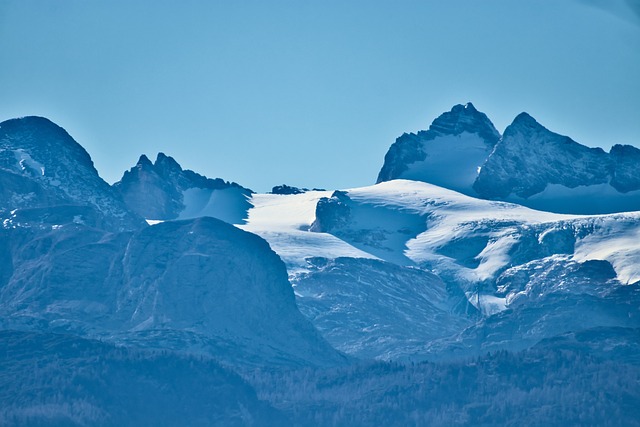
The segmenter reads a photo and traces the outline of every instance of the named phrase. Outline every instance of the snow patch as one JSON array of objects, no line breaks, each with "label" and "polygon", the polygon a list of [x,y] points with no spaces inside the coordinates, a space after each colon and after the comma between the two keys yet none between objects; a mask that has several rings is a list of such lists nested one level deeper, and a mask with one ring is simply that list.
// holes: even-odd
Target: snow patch
[{"label": "snow patch", "polygon": [[576,213],[587,214],[591,213],[604,214],[636,211],[640,206],[640,190],[624,193],[620,193],[608,183],[596,184],[598,185],[579,186],[571,188],[558,184],[548,184],[545,190],[526,199],[513,195],[509,196],[506,200],[510,202],[528,206],[533,209],[559,213]]},{"label": "snow patch", "polygon": [[14,154],[19,165],[21,170],[29,172],[36,175],[45,176],[45,166],[42,164],[36,161],[23,149],[17,149],[13,150]]},{"label": "snow patch", "polygon": [[183,203],[185,207],[180,214],[178,219],[189,219],[207,216],[217,218],[229,223],[236,224],[243,223],[247,212],[247,208],[249,204],[248,197],[241,188],[230,187],[222,189],[190,188],[183,191]]},{"label": "snow patch", "polygon": [[424,181],[439,186],[461,192],[473,194],[472,186],[485,160],[491,151],[484,139],[474,133],[464,132],[458,135],[446,135],[437,137],[432,140],[424,141],[423,146],[426,156],[424,160],[409,164],[407,170],[400,174],[399,178],[411,180]]}]

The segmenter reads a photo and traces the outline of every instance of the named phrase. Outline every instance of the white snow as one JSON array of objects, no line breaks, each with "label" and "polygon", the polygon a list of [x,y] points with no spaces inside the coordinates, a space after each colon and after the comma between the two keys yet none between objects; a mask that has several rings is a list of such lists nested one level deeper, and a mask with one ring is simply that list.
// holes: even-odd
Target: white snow
[{"label": "white snow", "polygon": [[317,233],[308,231],[315,218],[315,210],[318,200],[323,197],[331,197],[332,191],[310,191],[305,193],[292,195],[264,194],[254,194],[250,201],[254,205],[249,211],[247,223],[238,227],[259,235],[269,242],[272,248],[283,260],[288,265],[290,274],[305,269],[307,264],[304,258],[313,257],[335,258],[339,257],[376,258],[367,253],[328,233]]},{"label": "white snow", "polygon": [[178,219],[189,219],[206,216],[214,217],[230,223],[242,223],[244,219],[248,205],[247,197],[241,189],[233,187],[215,190],[202,188],[189,188],[183,192],[183,201],[185,208],[180,214]]},{"label": "white snow", "polygon": [[558,184],[548,184],[545,190],[526,199],[512,195],[506,200],[513,203],[522,204],[532,208],[552,212],[592,212],[609,213],[635,211],[640,205],[640,190],[625,193],[621,193],[607,183],[571,188]]},{"label": "white snow", "polygon": [[311,225],[315,218],[315,210],[318,200],[323,197],[330,197],[333,191],[310,191],[305,193],[290,195],[266,194],[254,194],[251,201],[255,208],[250,210],[246,228],[276,230],[289,230],[293,229],[297,230],[308,229]]},{"label": "white snow", "polygon": [[[640,279],[640,213],[589,216],[557,214],[535,210],[514,204],[477,199],[427,183],[407,180],[394,180],[367,187],[345,190],[350,211],[350,222],[337,235],[308,231],[315,218],[315,210],[318,200],[332,195],[331,191],[317,191],[294,195],[257,194],[252,197],[248,220],[241,228],[255,233],[266,239],[288,266],[291,275],[306,268],[305,258],[318,256],[329,258],[348,257],[377,258],[401,265],[418,265],[467,284],[467,290],[474,290],[474,283],[495,279],[497,274],[513,262],[512,250],[522,237],[522,233],[534,227],[538,235],[534,236],[541,245],[546,235],[570,224],[590,230],[576,243],[575,254],[568,254],[577,262],[595,259],[607,260],[612,264],[621,282],[632,283]],[[480,292],[481,311],[491,313],[506,308],[506,299]]]},{"label": "white snow", "polygon": [[44,165],[40,163],[35,160],[23,149],[17,149],[13,150],[14,154],[19,165],[22,170],[25,171],[28,169],[38,175],[45,176],[45,169]]},{"label": "white snow", "polygon": [[491,151],[484,140],[477,134],[466,132],[456,135],[444,135],[425,142],[423,149],[427,155],[424,161],[416,162],[409,165],[407,170],[399,176],[404,179],[423,181],[469,194],[473,194],[472,186],[482,165]]},{"label": "white snow", "polygon": [[621,283],[630,284],[640,281],[640,212],[601,217],[599,221],[601,228],[577,242],[574,260],[581,262],[592,259],[609,261],[613,266]]},{"label": "white snow", "polygon": [[[469,225],[475,221],[500,219],[537,222],[562,220],[575,217],[547,213],[509,204],[476,199],[428,183],[405,180],[394,180],[372,186],[347,190],[348,195],[355,204],[353,211],[353,230],[360,230],[364,233],[375,229],[383,235],[384,249],[376,251],[375,247],[358,246],[327,233],[316,233],[308,231],[315,218],[315,209],[319,198],[331,196],[332,191],[313,191],[296,195],[255,194],[250,201],[254,206],[249,212],[247,224],[239,227],[257,234],[268,240],[273,249],[288,262],[303,267],[305,258],[315,256],[334,258],[343,256],[377,258],[382,254],[392,261],[404,257],[417,263],[440,257],[433,251],[453,239],[465,237],[474,232],[473,227]],[[481,267],[476,275],[481,278],[491,274],[507,262],[504,255],[513,241],[508,230],[497,230],[492,236],[493,240],[480,255]]]},{"label": "white snow", "polygon": [[506,298],[502,298],[498,297],[488,294],[467,293],[467,297],[469,301],[485,315],[489,316],[504,310],[507,308],[507,302]]}]

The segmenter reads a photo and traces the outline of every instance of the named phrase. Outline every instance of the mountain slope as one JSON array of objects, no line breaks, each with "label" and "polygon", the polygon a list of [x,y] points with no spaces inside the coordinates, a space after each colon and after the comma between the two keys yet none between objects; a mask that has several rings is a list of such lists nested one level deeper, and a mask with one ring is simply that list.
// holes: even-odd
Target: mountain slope
[{"label": "mountain slope", "polygon": [[168,330],[168,336],[183,331],[205,338],[203,342],[197,345],[212,346],[213,355],[237,364],[240,359],[260,365],[265,363],[325,364],[343,363],[345,359],[331,348],[297,309],[294,295],[288,280],[285,266],[264,240],[257,236],[243,231],[214,218],[200,218],[193,220],[164,222],[139,232],[128,243],[122,262],[122,271],[115,274],[123,283],[118,296],[116,317],[135,333],[132,338],[137,342],[151,338],[152,346],[156,336],[163,340],[161,330]]},{"label": "mountain slope", "polygon": [[551,132],[526,113],[519,114],[500,136],[486,116],[469,104],[454,106],[452,110],[438,117],[427,131],[402,135],[388,150],[377,183],[401,178],[426,182],[476,197],[508,201],[536,209],[559,213],[598,214],[640,210],[640,149],[632,146],[614,145],[608,154],[600,148],[589,148],[561,135]]},{"label": "mountain slope", "polygon": [[142,219],[129,211],[117,194],[99,176],[88,153],[63,129],[42,117],[25,117],[0,123],[0,194],[0,214],[4,221],[19,222],[23,214],[31,218],[31,222],[37,222],[44,216],[41,210],[31,214],[29,210],[44,208],[54,210],[57,215],[69,221],[84,222],[90,225],[117,231],[134,229],[144,226]]},{"label": "mountain slope", "polygon": [[443,114],[435,120],[427,131],[421,131],[416,134],[405,134],[398,138],[386,154],[384,164],[378,176],[377,183],[399,178],[423,181],[447,188],[466,193],[470,191],[477,174],[478,169],[491,152],[500,135],[486,115],[476,110],[472,104],[454,106],[451,111]]},{"label": "mountain slope", "polygon": [[240,224],[246,219],[246,213],[250,206],[248,199],[252,191],[235,184],[218,179],[209,179],[190,170],[183,170],[175,160],[163,153],[159,153],[154,164],[145,155],[141,156],[136,166],[125,172],[121,180],[112,186],[121,195],[128,207],[142,217],[153,220],[186,219],[207,216],[215,217],[226,222]]},{"label": "mountain slope", "polygon": [[296,275],[292,279],[300,309],[313,323],[331,344],[343,352],[362,358],[399,359],[423,346],[424,342],[454,334],[471,325],[478,317],[476,309],[468,303],[463,292],[453,286],[447,286],[438,276],[418,268],[400,266],[378,260],[358,258],[339,258],[331,260],[324,258],[307,258],[311,271]]},{"label": "mountain slope", "polygon": [[[636,213],[596,216],[563,215],[537,211],[513,204],[476,199],[432,185],[415,181],[395,180],[368,187],[333,192],[312,192],[296,195],[258,195],[244,228],[263,236],[286,261],[301,309],[334,345],[347,352],[380,358],[426,357],[436,351],[426,345],[432,338],[441,341],[440,352],[455,344],[456,337],[466,328],[471,328],[468,333],[496,348],[519,348],[580,325],[574,321],[586,314],[574,307],[606,314],[591,317],[591,326],[614,326],[637,327],[638,317],[607,296],[640,280],[640,245],[635,237],[640,231],[640,216]],[[550,320],[526,341],[520,335],[490,335],[481,339],[471,330],[476,327],[475,308],[462,308],[472,303],[485,319],[492,319],[508,330],[511,323],[524,330],[534,328],[537,315]],[[465,347],[465,357],[486,347],[474,345]],[[431,292],[431,298],[423,299],[424,292]]]},{"label": "mountain slope", "polygon": [[345,358],[328,345],[297,309],[284,264],[263,239],[214,218],[168,222],[145,228],[136,233],[110,233],[75,223],[51,227],[47,230],[19,227],[0,230],[0,253],[4,253],[0,286],[0,328],[74,333],[83,336],[104,338],[121,344],[213,354],[230,364],[325,365],[344,363]]},{"label": "mountain slope", "polygon": [[614,146],[609,154],[599,148],[588,148],[566,137],[547,130],[526,113],[521,113],[506,130],[502,138],[481,168],[473,187],[482,198],[507,200],[535,208],[551,211],[596,214],[636,210],[640,210],[640,150],[631,146]]}]

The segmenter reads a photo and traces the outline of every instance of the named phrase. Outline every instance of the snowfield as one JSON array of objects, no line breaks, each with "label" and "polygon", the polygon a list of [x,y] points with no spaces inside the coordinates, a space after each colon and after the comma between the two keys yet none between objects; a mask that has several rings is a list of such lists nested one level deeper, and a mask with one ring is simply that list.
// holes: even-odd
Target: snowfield
[{"label": "snowfield", "polygon": [[310,191],[302,194],[287,195],[267,194],[254,194],[250,201],[253,206],[249,211],[247,223],[238,227],[248,231],[257,234],[267,240],[273,249],[286,263],[291,274],[307,268],[306,258],[315,257],[335,258],[342,257],[365,258],[377,258],[328,233],[314,233],[309,231],[315,218],[315,211],[318,200],[323,197],[331,197],[332,191]]},{"label": "snowfield", "polygon": [[[427,183],[407,180],[394,180],[367,187],[336,191],[309,192],[293,195],[255,194],[252,198],[247,223],[239,226],[264,238],[286,263],[300,309],[336,348],[355,356],[388,359],[425,357],[450,351],[460,356],[480,353],[485,350],[531,345],[538,341],[579,326],[576,320],[592,309],[592,315],[581,323],[617,325],[628,316],[633,325],[638,315],[614,309],[610,294],[640,279],[640,212],[603,215],[567,215],[538,211],[515,204],[477,199]],[[593,298],[584,302],[587,307],[575,312],[575,303],[582,298]],[[516,321],[522,336],[507,332]],[[484,337],[487,321],[497,331]],[[543,311],[535,316],[526,313],[539,309]],[[472,344],[480,339],[481,347]]]},{"label": "snowfield", "polygon": [[[640,280],[640,272],[631,265],[640,257],[640,212],[603,215],[568,215],[538,211],[515,204],[478,199],[423,182],[404,180],[394,180],[367,187],[345,190],[350,204],[350,217],[348,225],[334,233],[310,231],[315,220],[316,207],[320,198],[331,198],[331,191],[314,191],[293,195],[257,194],[252,197],[247,224],[239,226],[265,238],[292,270],[304,269],[308,257],[336,258],[345,257],[381,259],[401,265],[433,266],[436,272],[448,271],[469,282],[491,280],[503,268],[513,263],[512,249],[526,237],[524,232],[533,230],[541,245],[547,243],[551,252],[561,251],[562,241],[553,246],[552,237],[569,226],[594,230],[587,235],[576,234],[575,239],[575,251],[570,258],[579,262],[596,259],[611,262],[623,283],[631,283]],[[375,240],[357,239],[365,234],[378,236]]]}]

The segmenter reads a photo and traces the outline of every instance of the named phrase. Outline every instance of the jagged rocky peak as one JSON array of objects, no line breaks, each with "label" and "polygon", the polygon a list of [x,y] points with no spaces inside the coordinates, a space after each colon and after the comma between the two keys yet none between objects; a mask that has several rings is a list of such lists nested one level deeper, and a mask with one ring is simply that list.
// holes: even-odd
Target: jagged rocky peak
[{"label": "jagged rocky peak", "polygon": [[608,183],[610,179],[610,163],[608,155],[600,148],[589,148],[574,141],[570,138],[550,131],[540,124],[527,113],[520,113],[506,129],[502,138],[480,170],[474,188],[481,197],[490,198],[506,198],[511,195],[523,198],[527,198],[543,191],[551,184],[555,184],[570,188]]},{"label": "jagged rocky peak", "polygon": [[500,134],[485,114],[477,110],[470,102],[465,105],[456,105],[448,112],[444,113],[435,119],[427,131],[420,131],[416,134],[406,133],[399,137],[386,154],[383,166],[378,176],[377,183],[401,178],[428,182],[458,191],[469,193],[476,177],[477,171],[500,138]]},{"label": "jagged rocky peak", "polygon": [[129,208],[144,218],[159,219],[172,219],[178,216],[174,213],[180,209],[180,196],[167,182],[160,168],[156,168],[144,153],[139,159],[136,166],[125,172],[121,180],[113,185],[114,189],[119,192]]},{"label": "jagged rocky peak", "polygon": [[148,171],[152,171],[157,174],[161,175],[165,175],[169,172],[182,172],[183,170],[181,166],[172,157],[168,156],[161,152],[159,152],[154,163],[144,154],[141,155],[136,165],[124,174],[125,176],[130,173],[139,172],[141,170]]},{"label": "jagged rocky peak", "polygon": [[183,170],[176,160],[172,157],[168,156],[161,152],[159,152],[156,157],[155,166],[161,170],[169,172],[182,172]]},{"label": "jagged rocky peak", "polygon": [[492,148],[501,136],[492,123],[484,113],[480,112],[470,102],[464,105],[459,104],[454,106],[450,112],[446,112],[434,120],[428,130],[438,133],[442,135],[459,135],[465,132],[479,134]]},{"label": "jagged rocky peak", "polygon": [[125,172],[121,180],[114,184],[114,188],[119,192],[129,208],[144,218],[158,220],[184,219],[205,216],[212,216],[231,223],[243,223],[251,206],[248,200],[252,192],[236,183],[217,178],[211,179],[187,169],[183,169],[175,159],[160,152],[153,163],[144,153],[133,168]]},{"label": "jagged rocky peak", "polygon": [[[0,211],[18,213],[26,209],[58,209],[57,219],[63,220],[59,208],[64,207],[69,212],[76,212],[68,220],[84,222],[90,225],[112,230],[131,230],[144,225],[142,219],[131,213],[106,182],[100,178],[88,153],[64,129],[44,117],[25,117],[0,122]],[[80,207],[88,207],[93,213],[85,217],[77,212],[88,210]],[[16,222],[2,213],[3,221],[8,220],[15,226]]]},{"label": "jagged rocky peak", "polygon": [[519,114],[500,136],[486,116],[470,104],[457,105],[436,119],[427,131],[402,134],[390,148],[378,177],[378,183],[395,179],[405,179],[426,182],[475,197],[513,202],[537,209],[560,213],[583,214],[599,214],[640,210],[640,149],[632,146],[614,145],[609,154],[600,148],[592,148],[582,145],[568,137],[550,131],[525,112]]},{"label": "jagged rocky peak", "polygon": [[144,154],[142,154],[139,159],[136,165],[136,166],[145,167],[151,167],[154,165],[153,164],[148,157]]},{"label": "jagged rocky peak", "polygon": [[317,232],[332,232],[340,229],[346,226],[351,219],[351,207],[350,209],[351,200],[345,191],[337,190],[333,192],[330,198],[324,197],[320,198],[316,206],[316,218],[310,227],[310,231]]}]

